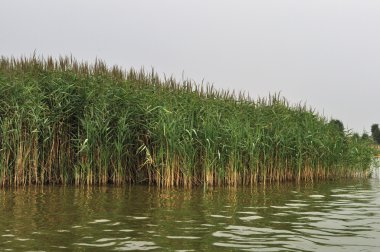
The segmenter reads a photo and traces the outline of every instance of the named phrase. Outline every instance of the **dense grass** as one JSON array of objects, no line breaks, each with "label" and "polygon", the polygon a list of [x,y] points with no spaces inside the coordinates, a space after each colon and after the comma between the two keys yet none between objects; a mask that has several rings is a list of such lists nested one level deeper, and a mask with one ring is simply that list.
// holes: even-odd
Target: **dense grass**
[{"label": "dense grass", "polygon": [[125,72],[117,67],[109,68],[99,61],[92,65],[77,62],[70,58],[62,58],[56,61],[50,58],[45,60],[34,57],[29,58],[13,59],[2,57],[0,63],[0,181],[2,185],[15,185],[57,183],[94,184],[153,183],[161,186],[224,185],[251,185],[256,183],[291,180],[310,180],[343,177],[367,176],[373,155],[373,150],[369,142],[350,135],[303,105],[290,106],[286,100],[276,95],[254,101],[249,97],[194,84],[189,81],[179,83],[172,79],[160,80],[156,74],[132,70]]}]

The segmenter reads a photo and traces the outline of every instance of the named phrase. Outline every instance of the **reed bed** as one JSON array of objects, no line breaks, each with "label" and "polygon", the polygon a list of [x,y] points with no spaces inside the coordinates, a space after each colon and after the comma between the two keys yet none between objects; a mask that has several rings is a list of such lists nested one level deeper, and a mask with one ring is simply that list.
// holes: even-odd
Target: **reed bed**
[{"label": "reed bed", "polygon": [[65,57],[55,60],[51,58],[44,59],[33,56],[29,58],[0,58],[0,182],[2,186],[37,184],[100,184],[148,183],[165,187],[180,186],[189,187],[197,185],[250,185],[291,180],[308,181],[368,175],[374,152],[371,142],[355,137],[304,105],[291,105],[279,95],[254,100],[245,95],[223,90],[217,90],[208,85],[197,85],[190,81],[178,82],[172,78],[160,79],[154,71],[150,72],[132,70],[126,71],[117,67],[108,67],[99,60],[93,64],[79,63],[73,58]]}]

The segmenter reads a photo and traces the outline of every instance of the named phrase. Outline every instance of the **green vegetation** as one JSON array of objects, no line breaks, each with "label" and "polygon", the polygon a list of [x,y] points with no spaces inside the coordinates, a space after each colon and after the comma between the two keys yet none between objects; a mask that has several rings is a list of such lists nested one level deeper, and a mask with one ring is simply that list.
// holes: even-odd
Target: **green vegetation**
[{"label": "green vegetation", "polygon": [[160,80],[156,74],[132,70],[125,73],[117,67],[109,68],[99,61],[92,65],[77,62],[70,58],[62,58],[56,61],[50,58],[45,60],[34,57],[18,59],[3,58],[0,62],[0,181],[2,185],[50,184],[54,183],[97,184],[150,183],[162,186],[223,185],[250,185],[260,182],[269,182],[291,180],[308,180],[363,176],[368,175],[373,153],[370,140],[351,136],[337,120],[329,122],[304,105],[290,106],[286,100],[276,95],[255,101],[241,94],[236,95],[228,91],[219,91],[210,86],[196,85],[189,81],[180,83],[171,78]]},{"label": "green vegetation", "polygon": [[373,140],[375,143],[379,145],[380,143],[380,132],[379,125],[377,124],[373,124],[371,127],[371,131]]}]

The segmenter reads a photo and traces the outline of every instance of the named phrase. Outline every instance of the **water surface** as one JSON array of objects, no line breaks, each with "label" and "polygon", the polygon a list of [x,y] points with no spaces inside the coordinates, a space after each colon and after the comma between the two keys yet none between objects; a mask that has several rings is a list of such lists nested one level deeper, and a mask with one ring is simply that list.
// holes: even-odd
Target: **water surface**
[{"label": "water surface", "polygon": [[0,190],[0,251],[118,251],[141,250],[172,251],[335,251],[380,251],[380,183],[378,179],[360,180],[361,181],[327,182],[300,185],[292,184],[272,185],[243,188],[219,188],[209,189],[199,188],[190,190],[176,189],[165,190],[147,186],[78,188],[74,187],[32,187]]}]

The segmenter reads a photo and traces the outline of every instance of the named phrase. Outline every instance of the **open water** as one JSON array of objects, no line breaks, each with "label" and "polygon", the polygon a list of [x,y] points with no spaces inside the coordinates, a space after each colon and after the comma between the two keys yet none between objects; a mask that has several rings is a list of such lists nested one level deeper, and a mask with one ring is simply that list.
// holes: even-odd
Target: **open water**
[{"label": "open water", "polygon": [[0,251],[136,251],[141,250],[164,251],[349,251],[380,251],[380,180],[376,178],[365,180],[319,182],[312,184],[278,184],[245,188],[224,188],[162,189],[147,186],[105,187],[31,187],[0,190]]}]

